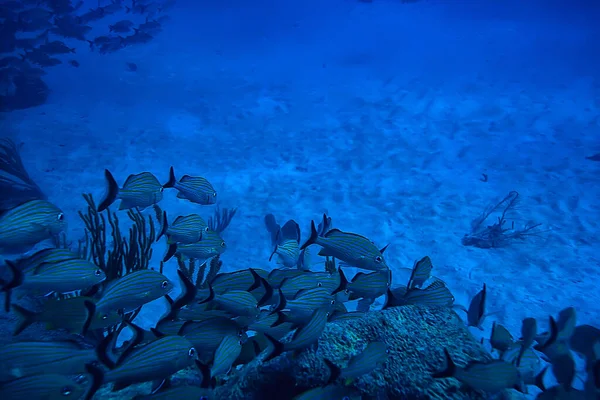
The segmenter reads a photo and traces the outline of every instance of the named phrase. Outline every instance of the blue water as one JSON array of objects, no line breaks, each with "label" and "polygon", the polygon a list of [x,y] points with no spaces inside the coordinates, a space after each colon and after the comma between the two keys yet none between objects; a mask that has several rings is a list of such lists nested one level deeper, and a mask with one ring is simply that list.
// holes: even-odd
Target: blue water
[{"label": "blue water", "polygon": [[[172,164],[177,174],[204,175],[218,190],[221,207],[238,207],[238,213],[224,235],[229,247],[223,258],[225,271],[251,267],[271,269],[269,237],[262,220],[266,213],[298,221],[306,239],[310,221],[328,212],[337,228],[365,235],[381,247],[388,243],[387,261],[397,272],[394,283],[405,283],[402,268],[410,268],[415,260],[429,254],[435,266],[433,274],[445,281],[459,302],[466,305],[485,281],[488,287],[488,310],[495,313],[475,335],[488,337],[493,320],[506,325],[518,338],[522,318],[533,316],[545,330],[547,317],[570,305],[577,308],[578,322],[599,326],[600,163],[584,158],[600,152],[600,2],[571,0],[523,1],[428,0],[407,4],[394,0],[266,1],[180,1],[167,13],[171,18],[150,43],[128,47],[111,54],[90,53],[88,43],[71,40],[79,68],[66,64],[46,69],[51,92],[46,105],[1,114],[2,131],[24,143],[23,157],[33,177],[69,218],[69,237],[79,237],[84,229],[76,213],[85,206],[79,194],[90,191],[99,199],[105,190],[103,171],[107,167],[121,183],[130,174],[149,170],[165,182]],[[469,231],[471,221],[489,204],[500,201],[511,189],[520,192],[519,221],[542,223],[543,234],[501,249],[480,249],[461,245],[461,237]],[[208,218],[214,209],[185,202],[166,192],[161,206],[173,216],[196,212]],[[121,12],[91,24],[90,38],[106,33],[107,25],[125,17]],[[150,304],[141,319],[148,327],[163,303]],[[175,278],[175,261],[167,263],[167,274]],[[161,255],[166,247],[158,242],[154,253]],[[125,63],[136,63],[138,71],[130,71]]]}]

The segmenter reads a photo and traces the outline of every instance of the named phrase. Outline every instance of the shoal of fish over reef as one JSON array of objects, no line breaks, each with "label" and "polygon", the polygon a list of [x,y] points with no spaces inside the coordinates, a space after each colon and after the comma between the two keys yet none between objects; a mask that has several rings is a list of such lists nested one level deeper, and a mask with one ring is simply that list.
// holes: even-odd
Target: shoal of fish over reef
[{"label": "shoal of fish over reef", "polygon": [[[206,178],[187,175],[177,178],[172,167],[165,185],[149,172],[129,176],[121,187],[109,171],[105,171],[108,188],[106,197],[97,206],[87,194],[88,211],[79,213],[86,227],[86,238],[74,247],[60,235],[66,228],[64,212],[47,199],[31,199],[0,214],[0,252],[24,252],[50,238],[56,246],[42,249],[22,258],[5,259],[0,286],[5,296],[5,309],[17,319],[12,340],[0,349],[0,399],[106,398],[146,382],[145,391],[120,397],[142,399],[220,399],[219,390],[249,368],[290,363],[308,351],[314,351],[325,372],[313,385],[288,388],[285,393],[244,393],[239,399],[341,399],[432,398],[425,396],[402,397],[385,390],[389,382],[381,382],[379,393],[367,392],[361,383],[366,377],[382,375],[392,362],[389,339],[359,340],[353,352],[340,361],[318,355],[323,332],[333,324],[343,325],[410,306],[426,312],[453,309],[465,313],[467,326],[480,327],[487,316],[485,284],[466,308],[453,303],[455,299],[443,281],[431,275],[433,266],[428,256],[416,261],[405,285],[392,285],[392,271],[385,258],[386,247],[380,248],[364,236],[333,228],[331,218],[324,214],[319,223],[311,222],[308,238],[302,243],[299,225],[292,219],[280,226],[272,213],[263,220],[271,240],[271,257],[279,267],[262,269],[259,265],[222,274],[220,256],[228,248],[222,236],[236,210],[219,211],[207,221],[197,214],[179,216],[170,222],[159,204],[165,190],[175,190],[180,201],[189,201],[205,207],[216,204],[217,192]],[[533,384],[540,389],[538,399],[597,399],[600,387],[600,329],[587,325],[577,325],[575,310],[571,307],[550,318],[548,331],[541,331],[535,318],[524,319],[518,340],[502,325],[494,324],[491,337],[480,345],[490,356],[485,360],[468,360],[455,349],[434,348],[436,370],[427,372],[432,382],[456,381],[461,389],[437,398],[507,398],[507,393],[528,392]],[[164,298],[169,310],[150,331],[136,325],[135,318],[146,303]],[[176,256],[182,291],[175,299],[169,294],[176,285],[163,274],[164,263]],[[169,249],[156,269],[150,268],[153,242],[165,239]],[[126,211],[132,225],[128,233],[122,233],[117,215]],[[37,329],[39,340],[19,340],[19,335]],[[116,339],[123,330],[130,330],[134,336],[122,343]],[[575,370],[576,357],[585,357],[585,371]],[[375,298],[386,296],[382,309],[373,310]],[[362,270],[349,279],[350,268]],[[109,210],[118,201],[120,211]]]}]

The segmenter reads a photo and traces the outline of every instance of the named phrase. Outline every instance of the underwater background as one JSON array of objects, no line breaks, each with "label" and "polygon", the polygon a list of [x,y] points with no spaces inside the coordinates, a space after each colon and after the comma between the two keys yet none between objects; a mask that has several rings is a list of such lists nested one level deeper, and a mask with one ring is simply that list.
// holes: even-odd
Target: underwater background
[{"label": "underwater background", "polygon": [[[493,323],[502,324],[518,340],[525,317],[538,319],[538,332],[549,331],[548,316],[573,306],[577,313],[577,325],[600,327],[600,237],[600,2],[578,0],[516,1],[430,0],[176,1],[136,2],[72,1],[68,11],[40,18],[50,24],[24,31],[10,26],[11,16],[32,8],[53,9],[50,1],[1,2],[3,60],[0,90],[0,134],[17,144],[26,170],[50,202],[64,211],[66,240],[76,246],[86,227],[79,215],[88,206],[81,194],[90,192],[98,204],[108,191],[104,170],[110,170],[120,188],[131,173],[151,172],[161,184],[168,181],[171,166],[178,178],[185,175],[206,177],[218,195],[216,204],[200,204],[177,197],[177,191],[165,189],[160,205],[170,219],[195,213],[207,220],[218,209],[237,209],[229,226],[221,234],[227,248],[219,256],[224,273],[255,268],[269,271],[281,267],[272,256],[274,241],[265,224],[265,216],[272,213],[280,224],[293,219],[301,229],[300,245],[309,239],[311,221],[320,222],[324,214],[332,218],[334,228],[366,236],[384,252],[394,285],[406,284],[416,260],[429,256],[434,266],[432,274],[444,282],[458,304],[467,307],[485,283],[487,292],[485,318],[480,327],[467,327],[475,342],[490,337]],[[91,9],[112,6],[110,13],[98,14],[79,24],[91,27],[80,37],[64,37],[53,20],[68,15],[80,17]],[[144,305],[134,323],[145,329],[152,328],[169,308],[161,297]],[[36,64],[35,49],[57,39],[72,49],[66,54],[51,54],[62,63]],[[18,92],[16,78],[29,75],[27,68],[42,69],[34,74],[44,93]],[[153,244],[149,267],[157,270],[169,245],[162,239]],[[175,258],[160,269],[175,286],[173,298],[181,291]],[[2,344],[20,339],[12,336],[16,316],[5,312]],[[572,386],[582,390],[586,376],[585,360],[575,355],[577,377]],[[47,241],[17,254],[4,249],[3,259],[26,257],[47,246]],[[494,239],[489,231],[506,208],[506,230]],[[306,267],[324,272],[325,258],[313,251]],[[148,31],[150,38],[122,39],[143,32],[132,28],[159,19]],[[109,26],[123,20],[133,21],[130,30],[111,34]],[[363,398],[422,398],[387,394],[362,392]],[[16,38],[37,37],[35,47],[19,47]],[[512,393],[513,398],[535,398],[541,391],[533,386],[528,394]],[[370,309],[379,311],[386,301],[385,289]],[[156,209],[140,207],[141,214],[153,220]],[[360,269],[351,264],[344,271],[349,280]],[[123,225],[129,221],[126,213],[113,206]],[[443,370],[443,350],[438,348],[436,363]],[[94,40],[104,35],[121,38],[104,42]],[[3,266],[4,284],[11,279],[7,268]],[[487,209],[490,218],[476,221]],[[27,339],[42,340],[41,333]]]}]

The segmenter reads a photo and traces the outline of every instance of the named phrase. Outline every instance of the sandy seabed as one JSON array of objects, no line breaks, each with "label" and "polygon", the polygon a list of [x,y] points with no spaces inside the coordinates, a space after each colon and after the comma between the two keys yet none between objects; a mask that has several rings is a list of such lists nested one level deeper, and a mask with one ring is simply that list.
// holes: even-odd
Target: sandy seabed
[{"label": "sandy seabed", "polygon": [[[600,151],[600,60],[586,60],[589,33],[583,25],[566,24],[550,17],[532,21],[520,16],[471,17],[434,2],[406,7],[390,2],[364,4],[340,2],[339,9],[282,11],[267,22],[251,22],[230,11],[208,9],[197,18],[175,11],[173,21],[153,43],[110,55],[82,54],[78,70],[63,65],[49,72],[48,82],[53,92],[46,106],[1,115],[2,130],[24,144],[23,157],[32,175],[69,217],[69,238],[80,238],[83,228],[76,212],[84,208],[82,192],[91,192],[98,200],[104,191],[103,168],[109,168],[121,184],[129,174],[148,170],[166,182],[171,164],[178,175],[203,175],[217,188],[221,207],[238,207],[238,213],[224,236],[229,248],[222,258],[227,271],[247,267],[271,269],[269,239],[262,220],[266,213],[274,213],[279,220],[296,219],[307,238],[310,221],[328,212],[336,227],[368,236],[381,247],[389,243],[386,257],[392,268],[410,268],[415,260],[429,254],[434,264],[434,275],[446,281],[459,303],[466,304],[485,282],[488,288],[488,311],[494,314],[475,335],[489,336],[492,320],[504,324],[518,337],[522,318],[533,316],[545,327],[549,316],[570,305],[577,309],[579,322],[600,326],[600,256],[600,165],[584,158]],[[461,245],[461,237],[469,231],[471,220],[514,189],[521,195],[516,223],[541,222],[544,234],[502,249],[480,249]],[[169,190],[161,204],[171,217],[197,212],[207,219],[214,210],[177,199]],[[164,304],[150,304],[141,319],[148,324]],[[164,242],[155,244],[155,266],[165,250]],[[124,63],[134,61],[139,67],[136,73],[125,70]],[[176,261],[167,263],[167,274],[175,278]],[[397,272],[394,283],[404,283],[405,273]]]}]

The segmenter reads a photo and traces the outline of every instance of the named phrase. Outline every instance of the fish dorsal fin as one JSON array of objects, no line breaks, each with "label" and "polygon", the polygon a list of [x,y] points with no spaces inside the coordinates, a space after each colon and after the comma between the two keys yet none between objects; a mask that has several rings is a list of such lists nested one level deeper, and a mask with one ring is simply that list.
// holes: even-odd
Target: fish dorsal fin
[{"label": "fish dorsal fin", "polygon": [[324,235],[325,238],[329,238],[333,236],[340,235],[353,236],[361,239],[366,240],[372,243],[369,239],[362,235],[355,233],[342,231],[336,228],[334,228],[330,230]]},{"label": "fish dorsal fin", "polygon": [[184,221],[182,220],[186,217],[182,216],[177,216],[179,217],[176,217],[172,224],[172,226],[178,223],[179,222]]},{"label": "fish dorsal fin", "polygon": [[323,235],[323,237],[327,238],[328,237],[333,236],[337,234],[343,234],[346,232],[343,232],[340,230],[336,228],[333,228]]},{"label": "fish dorsal fin", "polygon": [[180,182],[190,181],[188,180],[193,179],[193,177],[189,175],[184,175],[180,178]]}]

